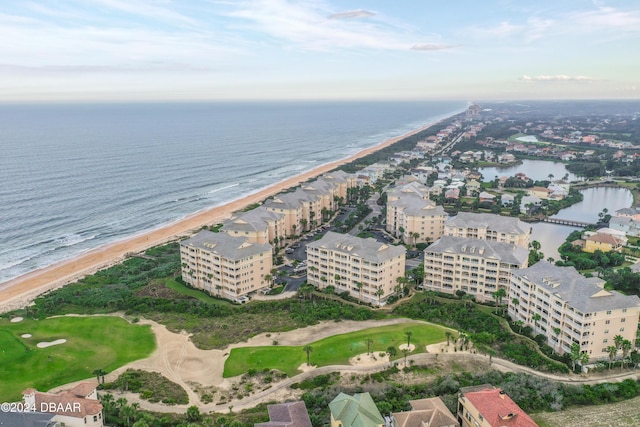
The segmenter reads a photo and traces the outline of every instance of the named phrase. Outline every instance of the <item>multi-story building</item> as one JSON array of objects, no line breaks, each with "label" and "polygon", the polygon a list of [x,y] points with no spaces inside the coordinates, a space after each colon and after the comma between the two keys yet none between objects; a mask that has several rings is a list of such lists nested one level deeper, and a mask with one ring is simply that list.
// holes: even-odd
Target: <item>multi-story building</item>
[{"label": "multi-story building", "polygon": [[285,227],[287,235],[299,234],[312,228],[321,222],[322,201],[322,197],[315,193],[306,192],[302,189],[298,187],[294,192],[278,194],[264,203],[265,208],[272,212],[283,214],[285,218]]},{"label": "multi-story building", "polygon": [[269,274],[273,266],[272,255],[272,245],[255,243],[244,237],[235,237],[222,232],[218,233],[202,230],[192,237],[181,242],[180,249],[183,281],[195,288],[203,289],[212,295],[216,295],[235,300],[242,296],[259,289],[268,287],[270,283],[264,279]]},{"label": "multi-story building", "polygon": [[493,293],[501,288],[508,292],[512,270],[526,268],[528,260],[528,250],[514,244],[467,238],[447,236],[443,236],[424,251],[424,281],[422,288],[452,294],[461,291],[474,296],[480,301],[489,301],[493,299]]},{"label": "multi-story building", "polygon": [[472,213],[460,212],[455,216],[448,220],[444,225],[444,235],[449,236],[470,238],[494,241],[498,242],[515,244],[524,248],[528,248],[530,242],[531,228],[530,226],[516,218],[484,213]]},{"label": "multi-story building", "polygon": [[372,238],[364,239],[348,235],[328,231],[320,240],[307,244],[308,283],[321,288],[333,286],[338,293],[348,291],[350,295],[362,301],[377,304],[384,302],[389,296],[395,292],[398,277],[404,276],[405,270],[405,259],[406,249],[402,246],[395,246],[381,243]]},{"label": "multi-story building", "polygon": [[430,189],[421,183],[413,182],[402,186],[395,187],[387,192],[387,203],[386,226],[387,231],[396,236],[401,238],[404,242],[412,244],[430,242],[434,241],[442,235],[445,222],[448,216],[442,207],[437,205],[429,199]]},{"label": "multi-story building", "polygon": [[225,222],[222,231],[232,236],[246,238],[253,242],[262,244],[267,243],[272,244],[282,242],[287,238],[284,214],[268,211],[265,207],[261,206],[257,208],[243,213]]},{"label": "multi-story building", "polygon": [[490,385],[481,386],[462,388],[458,398],[458,409],[457,413],[459,422],[462,427],[539,427],[505,392]]},{"label": "multi-story building", "polygon": [[606,347],[614,345],[614,337],[619,335],[635,344],[640,309],[640,298],[636,296],[626,296],[618,292],[604,289],[604,280],[597,278],[587,278],[578,273],[573,267],[558,267],[546,261],[540,261],[532,266],[512,273],[508,300],[510,317],[515,321],[520,321],[533,328],[535,334],[546,335],[548,344],[559,354],[569,353],[572,343],[578,343],[582,352],[587,354],[590,360],[608,359]]}]

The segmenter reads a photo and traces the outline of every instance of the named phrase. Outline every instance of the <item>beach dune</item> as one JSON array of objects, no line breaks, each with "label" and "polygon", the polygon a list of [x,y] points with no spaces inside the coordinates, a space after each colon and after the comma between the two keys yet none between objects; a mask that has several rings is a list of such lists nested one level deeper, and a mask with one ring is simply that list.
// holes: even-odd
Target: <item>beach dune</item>
[{"label": "beach dune", "polygon": [[350,157],[323,165],[265,188],[258,192],[195,214],[157,229],[111,244],[87,252],[79,256],[27,274],[4,283],[0,285],[0,313],[22,308],[31,302],[39,295],[47,291],[58,288],[102,269],[123,261],[128,253],[137,253],[152,247],[189,235],[203,226],[218,223],[230,217],[233,213],[251,204],[260,202],[286,189],[297,185],[334,169],[339,166],[379,150],[426,129],[439,122],[435,122],[405,134],[386,140],[380,144],[364,150]]}]

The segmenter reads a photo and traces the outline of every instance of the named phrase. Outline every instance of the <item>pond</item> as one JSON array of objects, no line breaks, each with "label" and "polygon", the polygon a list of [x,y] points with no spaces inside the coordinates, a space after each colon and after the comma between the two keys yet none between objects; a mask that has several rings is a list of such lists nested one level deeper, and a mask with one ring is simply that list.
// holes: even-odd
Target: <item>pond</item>
[{"label": "pond", "polygon": [[513,176],[517,173],[523,173],[531,179],[540,181],[549,179],[549,174],[553,174],[553,179],[561,179],[566,176],[569,181],[577,181],[582,179],[567,171],[564,163],[544,160],[535,160],[525,159],[518,165],[503,167],[485,167],[477,169],[483,176],[484,182],[491,181],[496,177],[509,176]]}]

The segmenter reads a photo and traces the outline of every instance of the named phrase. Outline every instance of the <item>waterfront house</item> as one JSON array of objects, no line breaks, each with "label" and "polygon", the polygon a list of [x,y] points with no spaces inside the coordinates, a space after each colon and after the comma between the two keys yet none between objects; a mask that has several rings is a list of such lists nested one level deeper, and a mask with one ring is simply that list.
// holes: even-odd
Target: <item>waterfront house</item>
[{"label": "waterfront house", "polygon": [[486,385],[462,388],[459,394],[457,416],[461,427],[539,427],[504,391],[489,384]]},{"label": "waterfront house", "polygon": [[467,192],[468,195],[474,195],[480,192],[481,186],[480,182],[474,179],[470,179],[472,180],[467,181],[465,185]]},{"label": "waterfront house", "polygon": [[357,393],[352,396],[341,393],[329,403],[331,418],[331,427],[384,427],[385,422],[369,393]]},{"label": "waterfront house", "polygon": [[501,203],[503,207],[509,207],[513,205],[515,200],[515,199],[514,195],[506,193],[501,194]]},{"label": "waterfront house", "polygon": [[579,343],[581,352],[586,353],[591,361],[604,360],[609,359],[607,347],[614,344],[614,337],[619,335],[628,340],[635,342],[640,312],[640,298],[635,295],[627,296],[613,290],[604,289],[605,280],[594,277],[588,278],[580,274],[572,267],[560,267],[543,260],[530,267],[512,271],[508,299],[508,314],[513,321],[521,321],[532,328],[534,336],[540,334],[545,336],[548,344],[559,354],[569,353],[572,343]]},{"label": "waterfront house", "polygon": [[607,233],[601,233],[601,232],[592,235],[584,239],[585,241],[585,245],[583,250],[586,252],[592,253],[598,250],[604,252],[617,251],[621,251],[622,247],[626,244],[626,239],[621,238]]},{"label": "waterfront house", "polygon": [[307,245],[308,283],[322,289],[332,285],[337,293],[348,291],[349,295],[361,301],[374,304],[382,304],[394,293],[398,277],[403,277],[405,272],[405,263],[406,247],[390,245],[379,242],[372,238],[365,239],[349,235],[332,232],[327,232],[322,238]]},{"label": "waterfront house", "polygon": [[530,196],[536,197],[542,200],[548,200],[553,192],[553,191],[547,188],[543,187],[533,187],[528,189],[527,190],[527,195]]},{"label": "waterfront house", "polygon": [[522,196],[520,204],[520,213],[527,215],[531,214],[538,208],[542,205],[542,200],[535,196]]}]

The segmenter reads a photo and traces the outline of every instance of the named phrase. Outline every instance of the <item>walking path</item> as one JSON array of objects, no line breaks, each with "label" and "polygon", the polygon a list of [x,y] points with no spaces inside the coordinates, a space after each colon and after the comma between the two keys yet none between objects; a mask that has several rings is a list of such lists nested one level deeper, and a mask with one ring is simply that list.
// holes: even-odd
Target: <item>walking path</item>
[{"label": "walking path", "polygon": [[[193,386],[194,382],[203,386],[214,386],[224,390],[229,390],[237,379],[223,378],[224,364],[232,348],[255,346],[270,346],[275,339],[282,345],[302,345],[330,336],[375,327],[404,323],[429,324],[421,321],[402,318],[376,321],[357,321],[323,322],[317,325],[286,332],[256,335],[245,342],[234,344],[222,350],[202,350],[195,347],[187,333],[172,333],[165,326],[147,319],[141,319],[140,324],[150,324],[157,340],[157,348],[150,357],[126,365],[108,374],[105,378],[105,382],[111,382],[128,369],[140,369],[159,373],[184,388],[189,398],[189,405],[169,405],[154,403],[141,399],[138,394],[109,390],[116,398],[123,397],[132,402],[138,403],[142,409],[158,412],[185,413],[187,408],[192,405],[198,406],[201,412],[228,412],[231,405],[235,411],[250,408],[264,402],[284,400],[292,395],[290,385],[321,374],[336,372],[344,374],[364,374],[377,372],[390,366],[387,359],[360,365],[334,365],[308,369],[297,375],[272,384],[270,388],[258,392],[239,400],[228,401],[223,404],[202,403]],[[452,347],[447,349],[446,343],[429,345],[426,353],[407,356],[407,363],[433,364],[439,362],[465,362],[504,372],[518,372],[570,384],[590,384],[622,381],[628,378],[636,380],[640,379],[640,371],[608,371],[586,375],[545,373],[498,358],[464,351],[452,352]],[[78,383],[57,387],[54,391],[67,389]],[[395,361],[403,365],[404,357]]]}]

